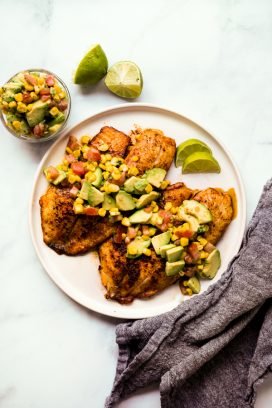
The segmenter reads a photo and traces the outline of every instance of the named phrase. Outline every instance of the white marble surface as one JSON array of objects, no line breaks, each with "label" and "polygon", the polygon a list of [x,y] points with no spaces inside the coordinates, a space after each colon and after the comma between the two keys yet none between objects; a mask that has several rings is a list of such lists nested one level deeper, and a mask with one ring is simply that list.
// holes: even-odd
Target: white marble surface
[{"label": "white marble surface", "polygon": [[[124,0],[73,0],[0,0],[1,27],[0,46],[1,62],[0,83],[4,83],[12,74],[24,68],[41,67],[50,69],[65,80],[71,92],[73,103],[70,126],[102,108],[124,102],[107,92],[102,83],[90,91],[82,91],[71,82],[72,71],[85,50],[94,42],[101,42],[111,63],[121,59],[133,59],[142,69],[145,82],[144,90],[139,100],[173,108],[204,124],[228,146],[240,168],[245,184],[248,203],[248,218],[252,214],[264,183],[271,175],[272,139],[272,48],[272,2],[268,0],[167,0],[139,0],[135,2]],[[29,237],[27,213],[34,172],[48,146],[34,146],[21,143],[7,133],[1,125],[0,131],[1,149],[1,232],[0,249],[1,253],[0,284],[0,408],[69,408],[102,407],[113,381],[117,354],[114,332],[117,321],[88,311],[74,303],[51,282],[38,261]],[[120,404],[122,408],[159,407],[159,394],[155,389],[138,395]],[[272,406],[272,381],[268,380],[260,389],[256,408],[268,408]]]}]

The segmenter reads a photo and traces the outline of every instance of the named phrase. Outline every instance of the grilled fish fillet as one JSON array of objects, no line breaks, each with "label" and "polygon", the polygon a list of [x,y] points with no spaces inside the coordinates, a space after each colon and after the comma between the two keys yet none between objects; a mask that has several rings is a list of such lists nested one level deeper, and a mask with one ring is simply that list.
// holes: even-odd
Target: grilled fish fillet
[{"label": "grilled fish fillet", "polygon": [[183,201],[186,200],[190,199],[194,191],[188,188],[187,188],[185,184],[181,182],[180,182],[173,184],[166,188],[163,193],[161,205],[163,207],[166,203],[167,202],[171,202],[171,204],[175,207],[182,205]]},{"label": "grilled fish fillet", "polygon": [[193,195],[192,199],[196,200],[200,202],[205,205],[211,212],[213,220],[210,224],[210,230],[203,235],[210,243],[215,244],[217,243],[225,231],[227,227],[230,223],[233,217],[233,206],[231,197],[228,193],[212,188],[207,188],[207,189],[197,192]]},{"label": "grilled fish fillet", "polygon": [[69,192],[69,188],[56,187],[51,184],[45,194],[40,198],[41,216],[41,220],[44,242],[51,248],[60,254],[75,255],[84,253],[91,249],[93,249],[102,242],[109,238],[115,232],[115,227],[106,219],[99,217],[94,217],[82,215],[75,215],[73,211],[73,200],[70,196]]},{"label": "grilled fish fillet", "polygon": [[[146,170],[154,168],[162,168],[168,171],[174,158],[176,145],[173,139],[165,136],[162,131],[154,129],[146,129],[141,132],[135,145],[132,146],[125,160],[126,164],[129,166],[134,166],[138,168],[140,175],[144,173]],[[134,156],[138,156],[138,161],[133,160]]]},{"label": "grilled fish fillet", "polygon": [[165,273],[165,264],[164,260],[156,255],[153,250],[150,257],[143,255],[139,258],[135,259],[130,259],[126,257],[126,247],[125,243],[115,244],[112,238],[105,242],[100,246],[98,251],[100,260],[100,264],[99,268],[101,276],[102,283],[107,290],[106,298],[115,299],[120,303],[127,304],[132,302],[134,298],[147,298],[169,286],[178,280],[178,276],[168,277]]},{"label": "grilled fish fillet", "polygon": [[127,148],[131,142],[130,137],[118,130],[112,127],[104,126],[106,127],[102,127],[99,133],[90,140],[90,145],[97,148],[101,145],[106,144],[109,146],[109,150],[108,150],[111,155],[116,156],[124,157],[126,153]]}]

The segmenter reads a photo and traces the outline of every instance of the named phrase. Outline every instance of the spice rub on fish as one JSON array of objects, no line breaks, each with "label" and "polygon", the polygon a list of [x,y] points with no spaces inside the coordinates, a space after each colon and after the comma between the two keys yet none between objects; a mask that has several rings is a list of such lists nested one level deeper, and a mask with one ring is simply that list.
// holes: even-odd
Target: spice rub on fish
[{"label": "spice rub on fish", "polygon": [[130,259],[126,257],[127,248],[124,242],[117,244],[112,238],[101,244],[98,250],[100,261],[99,267],[102,283],[105,287],[107,291],[106,298],[116,300],[120,303],[125,304],[131,303],[136,298],[147,298],[154,295],[171,285],[179,279],[179,275],[173,276],[167,276],[165,273],[165,262],[162,258],[157,256],[152,249],[151,256],[144,256],[134,259]]},{"label": "spice rub on fish", "polygon": [[112,127],[106,126],[102,127],[98,134],[92,138],[89,145],[98,149],[102,146],[108,146],[107,152],[114,156],[124,157],[126,153],[128,147],[131,142],[131,138],[124,133]]}]

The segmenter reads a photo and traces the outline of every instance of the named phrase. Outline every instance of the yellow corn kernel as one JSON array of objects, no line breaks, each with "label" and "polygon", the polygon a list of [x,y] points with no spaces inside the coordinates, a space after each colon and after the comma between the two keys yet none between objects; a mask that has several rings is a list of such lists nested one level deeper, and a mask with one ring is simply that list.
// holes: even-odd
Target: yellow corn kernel
[{"label": "yellow corn kernel", "polygon": [[125,217],[124,216],[121,223],[123,223],[121,224],[127,227],[129,227],[131,224],[129,220],[129,218]]},{"label": "yellow corn kernel", "polygon": [[57,94],[53,96],[54,101],[56,102],[60,102],[60,99],[59,94],[58,96]]},{"label": "yellow corn kernel", "polygon": [[183,284],[184,287],[187,287],[188,285],[187,281],[184,281]]},{"label": "yellow corn kernel", "polygon": [[83,204],[84,202],[85,201],[81,198],[79,197],[75,199],[75,203],[79,204]]},{"label": "yellow corn kernel", "polygon": [[106,161],[111,161],[112,159],[112,155],[110,154],[106,154],[105,157]]},{"label": "yellow corn kernel", "polygon": [[101,207],[98,211],[98,215],[102,217],[104,217],[106,214],[106,209],[102,208]]},{"label": "yellow corn kernel", "polygon": [[136,155],[134,155],[131,160],[135,162],[137,162],[139,159],[140,158]]},{"label": "yellow corn kernel", "polygon": [[128,171],[128,166],[125,164],[123,164],[119,167],[120,171],[124,172]]},{"label": "yellow corn kernel", "polygon": [[133,166],[129,168],[128,173],[129,175],[133,176],[137,176],[139,174],[139,170],[135,167]]},{"label": "yellow corn kernel", "polygon": [[115,180],[119,180],[121,176],[120,172],[119,174],[115,172],[112,174],[112,178]]},{"label": "yellow corn kernel", "polygon": [[104,185],[100,187],[100,191],[104,192],[105,190],[106,192],[105,187]]},{"label": "yellow corn kernel", "polygon": [[173,215],[177,214],[178,210],[178,207],[172,207],[170,210],[170,211]]},{"label": "yellow corn kernel", "polygon": [[106,162],[105,165],[106,170],[110,172],[113,172],[115,168],[114,167],[110,162]]},{"label": "yellow corn kernel", "polygon": [[119,209],[117,207],[113,207],[109,209],[111,210],[109,211],[114,212],[119,212]]},{"label": "yellow corn kernel", "polygon": [[45,81],[43,77],[40,77],[37,79],[38,85],[44,86],[45,85]]},{"label": "yellow corn kernel", "polygon": [[65,92],[63,91],[62,90],[59,94],[60,99],[64,99],[66,96]]},{"label": "yellow corn kernel", "polygon": [[203,265],[199,265],[197,266],[198,270],[203,270]]},{"label": "yellow corn kernel", "polygon": [[74,204],[73,209],[74,209],[74,213],[77,214],[82,214],[84,212],[84,208],[82,204]]},{"label": "yellow corn kernel", "polygon": [[183,238],[180,238],[180,245],[184,247],[187,246],[188,246],[189,242],[189,239],[185,237],[181,237]]},{"label": "yellow corn kernel", "polygon": [[105,181],[106,180],[109,178],[110,173],[106,171],[105,170],[102,174],[102,175]]},{"label": "yellow corn kernel", "polygon": [[118,192],[120,188],[119,187],[118,185],[110,183],[108,186],[109,193],[110,192]]},{"label": "yellow corn kernel", "polygon": [[159,209],[158,205],[157,205],[153,207],[153,212],[155,212],[155,213],[159,211]]},{"label": "yellow corn kernel", "polygon": [[157,230],[153,227],[149,227],[149,235],[150,237],[155,235],[156,231]]},{"label": "yellow corn kernel", "polygon": [[21,113],[25,113],[27,111],[27,107],[26,104],[25,104],[21,102],[20,101],[17,105],[17,111]]},{"label": "yellow corn kernel", "polygon": [[123,240],[126,238],[126,234],[125,233],[121,233],[123,234],[121,235]]},{"label": "yellow corn kernel", "polygon": [[36,85],[34,87],[34,92],[37,94],[39,94],[40,90],[40,87]]},{"label": "yellow corn kernel", "polygon": [[165,206],[164,207],[165,210],[167,211],[171,209],[172,207],[172,203],[170,202],[166,202]]},{"label": "yellow corn kernel", "polygon": [[186,290],[186,294],[189,296],[192,296],[193,293],[191,288],[187,288]]},{"label": "yellow corn kernel", "polygon": [[148,184],[145,189],[145,192],[148,193],[152,192],[153,188],[151,184]]},{"label": "yellow corn kernel", "polygon": [[98,145],[98,150],[105,152],[106,151],[110,148],[109,147],[106,143],[101,144],[99,147]]},{"label": "yellow corn kernel", "polygon": [[9,103],[9,107],[11,108],[15,108],[17,105],[16,101],[12,101],[10,102]]},{"label": "yellow corn kernel", "polygon": [[31,103],[27,105],[27,110],[30,111],[32,110],[33,106],[33,104]]},{"label": "yellow corn kernel", "polygon": [[29,84],[25,84],[25,89],[28,91],[33,91],[34,87],[33,86]]},{"label": "yellow corn kernel", "polygon": [[81,151],[82,150],[78,149],[73,151],[73,156],[77,159],[80,157]]},{"label": "yellow corn kernel", "polygon": [[150,238],[150,237],[146,235],[142,235],[142,239],[145,240],[149,240]]},{"label": "yellow corn kernel", "polygon": [[160,189],[166,189],[170,183],[170,181],[169,180],[165,180],[161,182]]},{"label": "yellow corn kernel", "polygon": [[38,98],[37,94],[35,92],[31,92],[30,95],[33,101],[36,101]]},{"label": "yellow corn kernel", "polygon": [[20,121],[16,121],[18,120],[12,122],[12,126],[15,128],[13,129],[20,130],[21,126],[21,125]]},{"label": "yellow corn kernel", "polygon": [[85,145],[84,144],[81,148],[81,149],[83,153],[87,153],[88,149],[89,151],[89,146]]},{"label": "yellow corn kernel", "polygon": [[0,90],[0,94],[1,96],[4,92],[4,90],[1,86]]},{"label": "yellow corn kernel", "polygon": [[147,256],[151,256],[151,250],[148,248],[146,248],[143,250],[143,254]]},{"label": "yellow corn kernel", "polygon": [[85,178],[87,181],[92,183],[93,182],[96,180],[96,175],[92,172],[90,171],[85,174]]},{"label": "yellow corn kernel", "polygon": [[59,111],[57,107],[52,107],[49,112],[51,115],[55,117],[56,116],[59,114]]},{"label": "yellow corn kernel", "polygon": [[200,236],[198,236],[197,239],[202,246],[204,247],[207,243],[208,241],[202,237]]},{"label": "yellow corn kernel", "polygon": [[90,137],[87,135],[83,135],[85,136],[82,136],[80,140],[82,144],[88,144],[90,140]]},{"label": "yellow corn kernel", "polygon": [[136,255],[137,253],[137,248],[136,248],[133,246],[128,246],[128,249],[127,250],[129,255]]},{"label": "yellow corn kernel", "polygon": [[17,102],[22,102],[23,98],[23,97],[22,93],[16,93],[14,97]]},{"label": "yellow corn kernel", "polygon": [[201,251],[200,254],[200,259],[206,259],[209,255],[209,253],[205,251]]},{"label": "yellow corn kernel", "polygon": [[54,88],[58,94],[59,93],[63,90],[62,89],[59,85],[55,84],[54,83]]},{"label": "yellow corn kernel", "polygon": [[172,234],[171,239],[172,241],[176,241],[178,238],[178,236],[174,234]]},{"label": "yellow corn kernel", "polygon": [[68,176],[68,182],[72,184],[74,184],[76,182],[81,182],[81,180],[80,176],[71,174],[69,175]]},{"label": "yellow corn kernel", "polygon": [[102,154],[101,157],[100,162],[104,164],[107,162],[106,155]]},{"label": "yellow corn kernel", "polygon": [[9,103],[5,101],[2,101],[2,105],[5,107],[8,107],[9,105]]},{"label": "yellow corn kernel", "polygon": [[72,152],[72,151],[69,147],[65,147],[67,148],[65,149],[68,154],[71,154]]},{"label": "yellow corn kernel", "polygon": [[94,163],[88,163],[87,165],[86,163],[86,168],[89,172],[90,171],[94,172],[95,171],[97,166],[94,165]]}]

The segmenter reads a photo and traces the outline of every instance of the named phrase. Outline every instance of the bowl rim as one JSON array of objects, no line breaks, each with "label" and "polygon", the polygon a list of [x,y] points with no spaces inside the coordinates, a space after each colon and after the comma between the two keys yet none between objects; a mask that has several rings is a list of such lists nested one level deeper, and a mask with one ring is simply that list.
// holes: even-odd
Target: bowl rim
[{"label": "bowl rim", "polygon": [[0,108],[0,117],[1,121],[8,132],[18,139],[31,143],[41,143],[50,141],[58,137],[62,132],[66,126],[70,115],[71,107],[71,95],[69,90],[67,86],[63,80],[57,75],[53,72],[46,69],[40,68],[32,68],[28,69],[24,69],[19,71],[10,77],[4,84],[11,82],[14,77],[21,73],[32,72],[40,72],[48,74],[54,76],[64,89],[67,95],[68,106],[65,112],[66,113],[64,122],[62,124],[61,128],[56,132],[47,137],[41,138],[35,138],[20,134],[16,133],[13,129],[8,126],[5,117],[5,115]]}]

